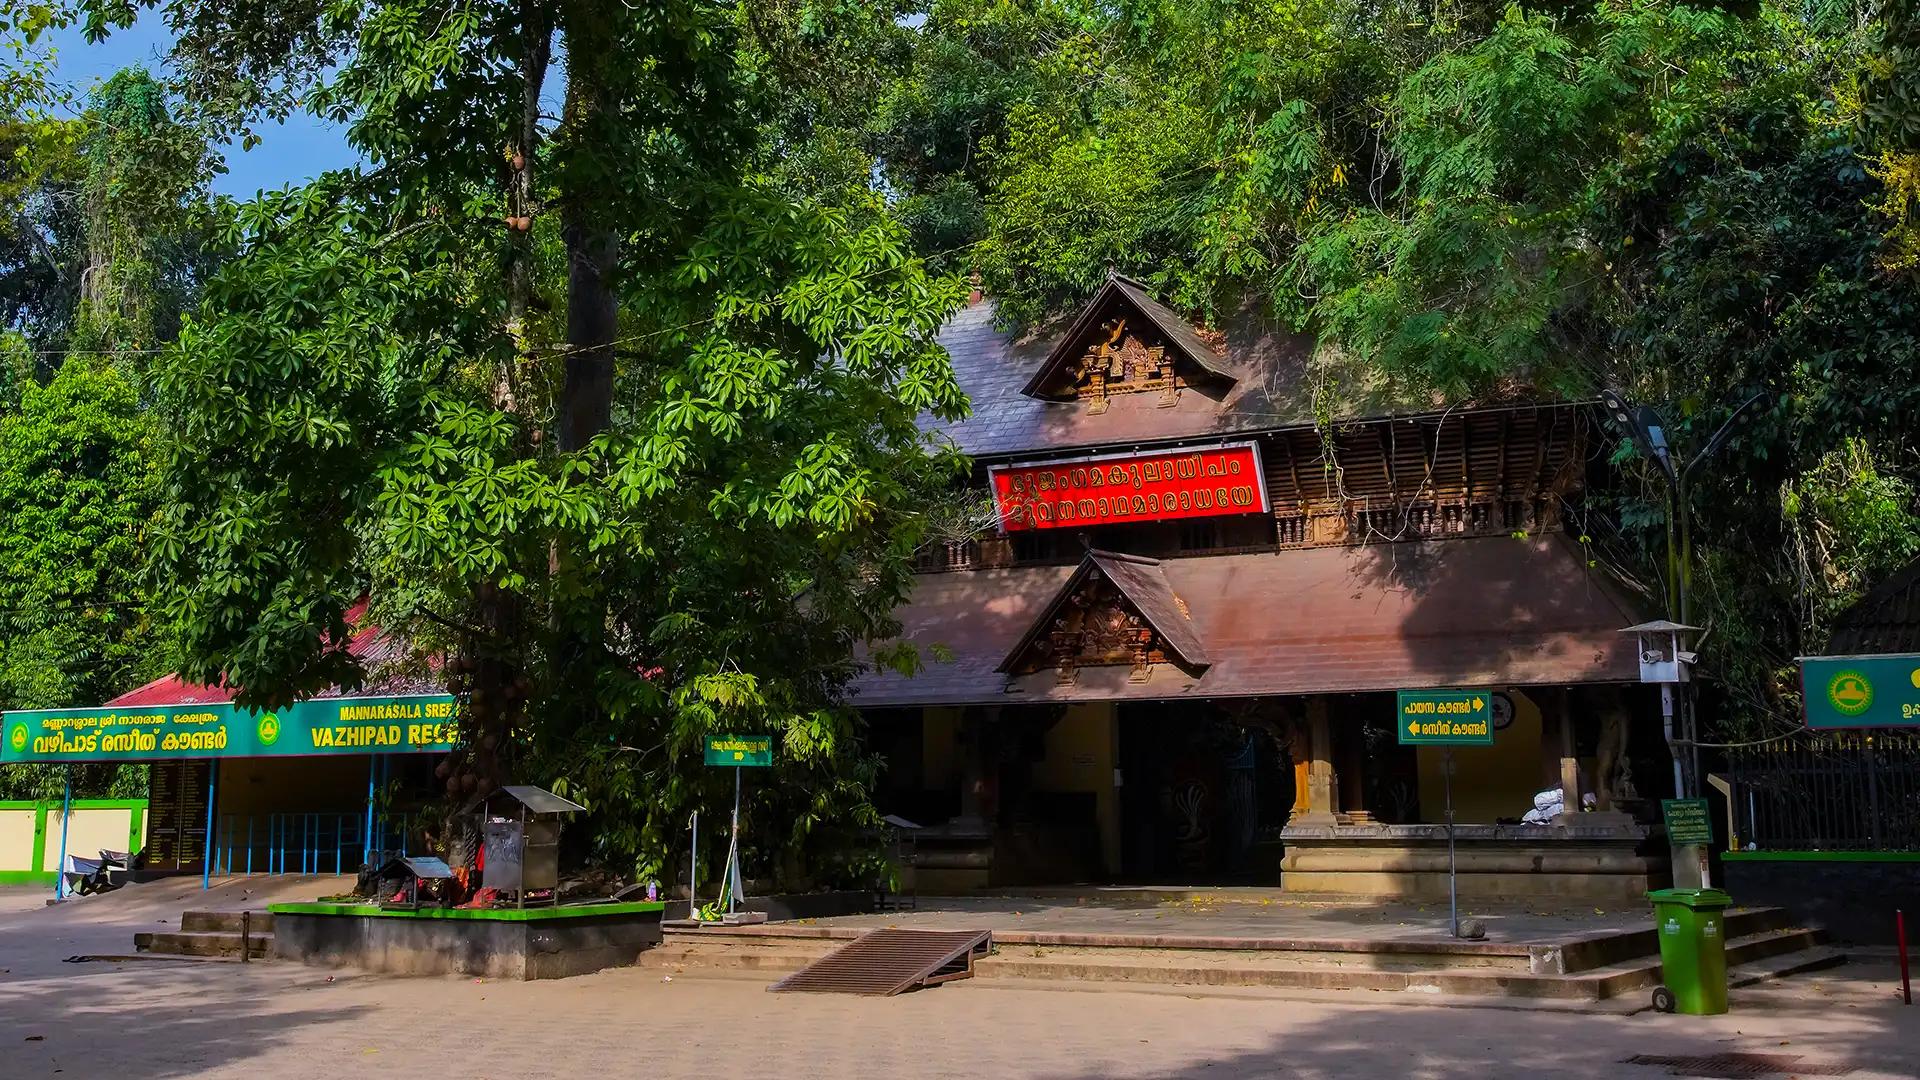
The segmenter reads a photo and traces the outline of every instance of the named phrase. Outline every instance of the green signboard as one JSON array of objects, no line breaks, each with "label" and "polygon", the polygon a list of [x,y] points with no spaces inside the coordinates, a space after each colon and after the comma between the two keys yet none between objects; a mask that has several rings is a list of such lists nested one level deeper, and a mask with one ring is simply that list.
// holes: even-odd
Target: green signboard
[{"label": "green signboard", "polygon": [[1418,691],[1403,690],[1397,694],[1398,742],[1404,745],[1491,745],[1494,741],[1490,693],[1483,691],[1430,690]]},{"label": "green signboard", "polygon": [[1699,845],[1711,845],[1712,833],[1709,815],[1709,802],[1703,798],[1661,800],[1663,814],[1670,844],[1674,846]]},{"label": "green signboard", "polygon": [[1920,654],[1881,655],[1801,658],[1802,685],[1807,727],[1815,729],[1835,729],[1906,726],[1920,726]]},{"label": "green signboard", "polygon": [[23,711],[0,713],[0,763],[114,761],[125,762],[185,758],[228,758],[346,754],[443,752],[451,749],[456,730],[454,698],[446,695],[311,699],[277,710],[246,709],[228,703]]},{"label": "green signboard", "polygon": [[772,765],[772,737],[765,735],[716,735],[707,737],[705,748],[705,764],[710,766],[767,767]]}]

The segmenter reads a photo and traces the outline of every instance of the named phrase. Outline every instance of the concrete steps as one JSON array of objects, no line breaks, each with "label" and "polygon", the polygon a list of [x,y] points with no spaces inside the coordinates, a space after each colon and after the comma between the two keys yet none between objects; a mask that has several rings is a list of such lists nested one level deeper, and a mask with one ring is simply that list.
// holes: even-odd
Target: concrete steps
[{"label": "concrete steps", "polygon": [[245,937],[246,952],[253,958],[264,959],[272,956],[273,936],[273,916],[265,911],[248,912],[245,921],[241,912],[188,911],[182,914],[181,930],[172,932],[147,932],[134,934],[135,952],[192,957],[240,957],[243,945],[243,921],[247,929]]},{"label": "concrete steps", "polygon": [[[1651,988],[1661,981],[1656,939],[1652,930],[1626,933],[1553,948],[1481,943],[1469,946],[1447,941],[1370,943],[1374,948],[1353,948],[1351,942],[1259,943],[1258,947],[1231,947],[1227,939],[1165,939],[1150,945],[1122,935],[1053,935],[996,931],[994,954],[975,962],[976,979],[1118,983],[1316,990],[1377,990],[1592,1003]],[[675,973],[778,975],[796,971],[864,932],[864,928],[773,925],[762,927],[667,932],[661,945],[641,955],[639,967]],[[1793,926],[1783,912],[1755,911],[1729,921],[1728,964],[1734,985],[1844,962],[1844,955],[1821,949],[1825,933]]]}]

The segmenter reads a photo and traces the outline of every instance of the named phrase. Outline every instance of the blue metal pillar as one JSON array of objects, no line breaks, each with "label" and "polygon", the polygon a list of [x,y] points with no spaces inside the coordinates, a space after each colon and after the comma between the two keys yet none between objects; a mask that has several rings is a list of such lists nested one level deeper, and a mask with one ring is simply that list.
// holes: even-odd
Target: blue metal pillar
[{"label": "blue metal pillar", "polygon": [[381,755],[370,755],[367,800],[363,838],[363,866],[370,862],[374,848],[373,834],[376,786],[376,770]]},{"label": "blue metal pillar", "polygon": [[211,759],[209,763],[208,803],[205,836],[203,842],[203,891],[209,889],[212,866],[215,855],[214,842],[214,825],[217,791],[217,783],[218,759]]},{"label": "blue metal pillar", "polygon": [[65,874],[68,846],[68,833],[71,815],[71,767],[66,768],[66,777],[63,796],[61,841],[56,870],[56,899],[64,899],[66,895]]}]

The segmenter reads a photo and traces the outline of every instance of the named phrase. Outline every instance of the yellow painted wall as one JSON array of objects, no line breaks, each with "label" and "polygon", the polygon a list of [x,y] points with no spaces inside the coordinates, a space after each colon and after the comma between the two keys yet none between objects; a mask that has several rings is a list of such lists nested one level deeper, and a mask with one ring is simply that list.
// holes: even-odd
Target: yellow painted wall
[{"label": "yellow painted wall", "polygon": [[924,710],[922,781],[926,790],[937,790],[956,787],[959,783],[957,741],[963,710],[957,707],[931,707]]},{"label": "yellow painted wall", "polygon": [[1118,874],[1121,854],[1118,794],[1112,781],[1117,764],[1117,712],[1112,703],[1084,703],[1069,706],[1061,720],[1047,733],[1044,759],[1036,765],[1033,774],[1034,789],[1055,792],[1092,792],[1095,796],[1104,870],[1109,874]]},{"label": "yellow painted wall", "polygon": [[294,758],[258,758],[228,759],[220,762],[216,788],[219,815],[249,816],[285,812],[365,812],[370,759],[367,754]]},{"label": "yellow painted wall", "polygon": [[[128,845],[132,810],[125,808],[75,808],[67,834],[67,854],[84,858],[97,858],[100,850],[124,851]],[[47,815],[45,850],[40,869],[44,872],[57,872],[60,862],[61,816],[57,808]],[[31,838],[31,828],[29,824],[29,843]]]},{"label": "yellow painted wall", "polygon": [[23,809],[0,809],[0,871],[29,871],[37,868],[32,866],[33,844],[37,811],[30,807]]},{"label": "yellow painted wall", "polygon": [[[1533,808],[1532,797],[1545,786],[1541,780],[1542,718],[1538,705],[1521,690],[1505,691],[1514,703],[1514,721],[1505,729],[1496,732],[1493,746],[1454,747],[1456,765],[1453,793],[1456,822],[1464,824],[1491,824],[1501,817],[1517,819]],[[1445,822],[1444,748],[1422,747],[1417,749],[1422,821],[1429,823]]]}]

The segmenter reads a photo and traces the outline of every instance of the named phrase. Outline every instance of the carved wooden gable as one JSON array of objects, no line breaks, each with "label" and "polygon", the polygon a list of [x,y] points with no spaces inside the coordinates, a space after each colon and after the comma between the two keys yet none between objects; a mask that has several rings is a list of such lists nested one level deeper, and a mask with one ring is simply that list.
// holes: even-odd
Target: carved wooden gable
[{"label": "carved wooden gable", "polygon": [[1172,407],[1187,388],[1197,384],[1221,386],[1234,382],[1217,349],[1194,327],[1154,300],[1139,283],[1115,275],[1089,302],[1024,390],[1027,395],[1051,400],[1084,402],[1092,414],[1106,412],[1112,398],[1126,394],[1154,394],[1157,406]]},{"label": "carved wooden gable", "polygon": [[1146,320],[1135,320],[1136,328],[1129,330],[1128,317],[1123,314],[1103,323],[1097,339],[1068,367],[1073,397],[1086,403],[1091,414],[1105,413],[1111,395],[1148,392],[1157,393],[1160,407],[1177,405],[1179,392],[1186,385],[1183,375],[1177,371],[1164,343],[1157,334],[1140,332],[1138,325]]},{"label": "carved wooden gable", "polygon": [[1193,675],[1210,666],[1184,602],[1172,592],[1157,560],[1095,551],[1089,555],[998,670],[1017,676],[1052,668],[1061,684],[1073,684],[1081,667],[1128,665],[1130,681],[1147,682],[1155,664],[1173,663]]}]

